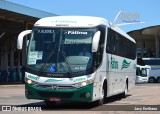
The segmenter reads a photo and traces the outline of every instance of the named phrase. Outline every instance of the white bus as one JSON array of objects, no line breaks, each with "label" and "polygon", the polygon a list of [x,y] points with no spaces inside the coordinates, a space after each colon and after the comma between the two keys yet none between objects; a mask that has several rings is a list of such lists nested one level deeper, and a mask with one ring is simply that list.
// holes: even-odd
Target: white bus
[{"label": "white bus", "polygon": [[160,58],[142,58],[145,64],[146,65],[150,66],[149,75],[149,82],[152,83],[156,82],[160,83]]},{"label": "white bus", "polygon": [[149,74],[150,66],[146,65],[142,66],[141,65],[137,65],[136,76],[136,83],[147,83],[149,78]]},{"label": "white bus", "polygon": [[[120,94],[120,93],[125,96],[128,90],[135,86],[136,70],[136,45],[135,40],[115,26],[111,26],[109,22],[104,19],[99,17],[79,16],[58,16],[56,17],[51,17],[43,18],[37,21],[34,25],[33,30],[26,30],[19,34],[17,45],[18,49],[22,49],[22,44],[24,36],[31,33],[31,37],[28,48],[28,52],[27,59],[25,77],[25,92],[26,98],[31,99],[39,99],[44,100],[46,104],[52,104],[60,101],[65,102],[92,102],[94,101],[99,104],[103,104],[105,98],[113,95]],[[88,53],[80,56],[82,50]]]}]

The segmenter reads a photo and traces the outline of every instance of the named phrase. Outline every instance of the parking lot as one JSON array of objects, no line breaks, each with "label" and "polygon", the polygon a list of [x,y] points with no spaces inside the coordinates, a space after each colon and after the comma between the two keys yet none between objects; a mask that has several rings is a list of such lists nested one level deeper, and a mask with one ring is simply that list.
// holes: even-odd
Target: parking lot
[{"label": "parking lot", "polygon": [[79,110],[84,111],[145,111],[144,109],[140,109],[143,108],[148,108],[150,109],[146,109],[146,111],[156,111],[156,112],[160,111],[160,93],[159,89],[160,87],[158,83],[150,84],[152,83],[149,83],[145,84],[136,84],[136,86],[130,91],[129,92],[127,97],[126,98],[122,98],[119,96],[118,95],[108,98],[107,99],[104,105],[100,106],[95,106],[83,104],[67,104],[61,103],[63,104],[58,104],[55,106],[50,107],[46,107],[43,101],[39,100],[29,100],[25,98],[24,93],[24,85],[0,85],[0,105],[4,106],[5,105],[16,105],[24,107],[26,106],[28,107],[37,106],[42,108],[42,111],[47,111],[45,110],[53,111],[51,110],[58,111],[64,111],[66,110],[71,111],[75,111]]}]

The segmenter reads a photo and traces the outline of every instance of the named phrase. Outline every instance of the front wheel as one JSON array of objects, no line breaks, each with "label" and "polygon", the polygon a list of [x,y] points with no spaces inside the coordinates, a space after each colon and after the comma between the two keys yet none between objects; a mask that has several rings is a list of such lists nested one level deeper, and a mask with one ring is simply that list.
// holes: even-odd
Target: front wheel
[{"label": "front wheel", "polygon": [[107,87],[106,83],[104,83],[102,88],[101,93],[102,98],[95,102],[96,104],[96,105],[100,106],[101,104],[102,106],[105,101],[107,94],[107,89],[106,89]]},{"label": "front wheel", "polygon": [[126,82],[125,87],[125,89],[123,93],[122,94],[122,98],[126,98],[127,96],[128,90],[128,86]]},{"label": "front wheel", "polygon": [[154,83],[155,82],[155,78],[154,77],[150,77],[149,80],[150,83]]}]

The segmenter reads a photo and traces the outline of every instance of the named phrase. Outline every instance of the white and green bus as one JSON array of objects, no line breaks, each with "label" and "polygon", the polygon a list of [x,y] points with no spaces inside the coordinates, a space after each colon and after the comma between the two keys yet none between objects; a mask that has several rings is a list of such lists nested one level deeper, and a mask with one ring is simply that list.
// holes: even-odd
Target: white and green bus
[{"label": "white and green bus", "polygon": [[[24,36],[31,33],[31,36],[28,47],[26,67],[25,76],[25,92],[26,98],[31,99],[39,99],[44,100],[46,104],[50,104],[62,101],[63,102],[91,102],[95,101],[99,104],[103,104],[105,98],[111,96],[118,94],[121,94],[125,96],[128,91],[135,85],[136,71],[136,44],[135,40],[115,26],[110,24],[108,21],[103,18],[98,17],[80,16],[57,16],[55,17],[51,17],[43,18],[37,21],[34,25],[33,30],[28,30],[24,31],[19,34],[18,39],[17,45],[18,49],[22,49],[22,44]],[[84,54],[80,54],[83,50]]]}]

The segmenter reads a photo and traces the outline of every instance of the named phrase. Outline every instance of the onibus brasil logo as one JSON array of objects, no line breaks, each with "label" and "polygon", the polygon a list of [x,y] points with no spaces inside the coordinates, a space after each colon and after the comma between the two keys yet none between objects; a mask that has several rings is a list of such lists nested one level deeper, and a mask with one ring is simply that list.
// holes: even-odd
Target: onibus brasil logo
[{"label": "onibus brasil logo", "polygon": [[125,68],[128,68],[130,65],[131,61],[129,62],[128,63],[126,59],[124,59],[122,63],[122,69],[121,70]]}]

